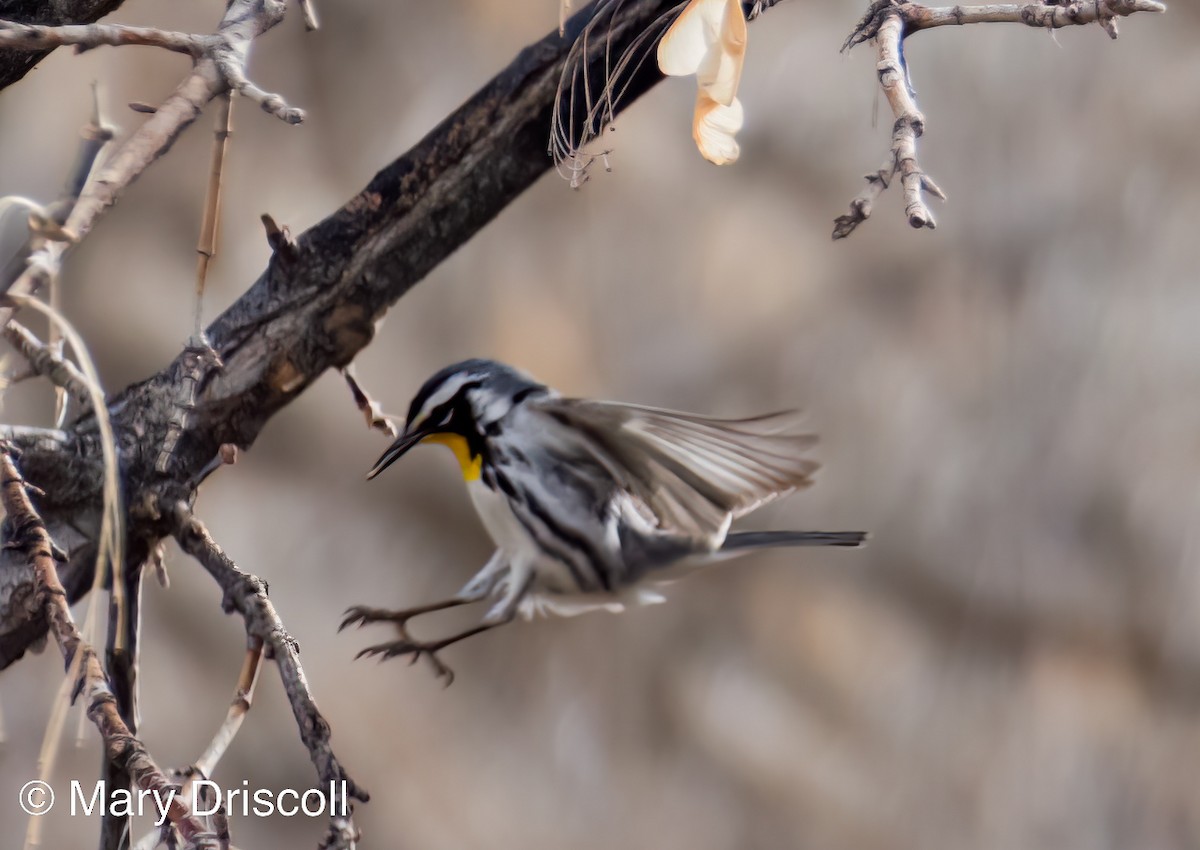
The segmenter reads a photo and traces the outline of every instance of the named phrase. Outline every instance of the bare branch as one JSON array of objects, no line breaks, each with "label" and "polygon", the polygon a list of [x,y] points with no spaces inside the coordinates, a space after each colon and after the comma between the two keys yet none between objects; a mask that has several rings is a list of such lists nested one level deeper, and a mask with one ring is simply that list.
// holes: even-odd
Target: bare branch
[{"label": "bare branch", "polygon": [[320,25],[312,0],[299,0],[302,16],[306,30],[310,32],[318,30]]},{"label": "bare branch", "polygon": [[881,86],[895,117],[892,150],[904,193],[906,216],[911,227],[935,227],[935,221],[922,196],[926,190],[940,198],[945,197],[932,181],[924,175],[918,164],[916,152],[916,140],[923,134],[925,120],[916,103],[909,84],[901,46],[904,33],[902,20],[898,14],[888,14],[882,23],[877,38],[879,50],[878,74]]},{"label": "bare branch", "polygon": [[[570,44],[599,8],[593,3],[568,21],[566,39],[555,32],[522,50],[513,62],[403,156],[382,170],[354,199],[296,239],[265,222],[275,252],[260,279],[205,332],[226,366],[200,389],[183,438],[178,441],[168,476],[154,469],[175,408],[173,401],[185,356],[112,398],[110,406],[121,449],[123,482],[131,496],[129,535],[154,541],[166,532],[161,516],[139,507],[160,496],[169,504],[187,496],[220,462],[223,447],[249,448],[266,422],[328,369],[345,367],[371,339],[379,316],[549,169],[545,137]],[[91,418],[85,416],[59,441],[20,440],[23,468],[50,492],[42,507],[54,522],[81,528],[94,527],[103,471]],[[603,75],[608,57],[626,51],[644,30],[676,5],[674,0],[624,0],[610,21],[611,39],[591,41],[580,66],[596,79]],[[0,668],[18,658],[45,629],[19,616],[0,620]],[[618,111],[663,78],[651,61],[630,74]],[[72,553],[71,587],[77,573],[92,569],[81,544]],[[113,158],[123,163],[134,154],[117,152]]]},{"label": "bare branch", "polygon": [[[193,557],[206,569],[223,591],[223,606],[227,612],[237,611],[243,618],[248,636],[261,641],[275,660],[303,742],[317,771],[319,782],[323,788],[332,788],[335,799],[338,788],[343,787],[349,797],[366,803],[370,796],[349,777],[331,748],[329,726],[315,704],[299,659],[298,646],[288,634],[268,597],[265,583],[239,569],[220,548],[185,503],[179,501],[169,513],[173,534],[183,550]],[[350,815],[352,808],[348,800],[330,799],[331,822],[323,848],[350,848],[357,839],[357,832]]]},{"label": "bare branch", "polygon": [[869,184],[851,201],[849,213],[836,218],[833,239],[845,238],[871,214],[873,203],[890,184],[891,177],[899,172],[904,196],[906,218],[911,226],[934,228],[937,224],[923,197],[926,193],[945,200],[944,192],[919,167],[915,142],[924,132],[925,120],[913,96],[903,49],[904,39],[912,33],[940,26],[979,23],[1018,23],[1051,29],[1098,22],[1112,38],[1117,36],[1116,18],[1140,12],[1164,12],[1166,7],[1155,0],[1078,0],[933,8],[897,0],[874,0],[842,46],[843,52],[871,38],[878,42],[879,56],[877,67],[880,84],[894,115],[891,156],[880,169],[865,176]]},{"label": "bare branch", "polygon": [[[60,0],[7,0],[3,5],[4,15],[8,18],[31,24],[56,25],[84,24],[93,22],[110,13],[120,6],[122,0],[71,0],[67,3]],[[27,51],[18,49],[0,51],[0,90],[18,81],[48,54],[48,50]]]},{"label": "bare branch", "polygon": [[[42,519],[34,509],[25,490],[27,486],[8,453],[0,453],[0,497],[12,529],[12,537],[4,545],[24,551],[35,576],[38,606],[43,610],[67,668],[76,667],[80,676],[74,696],[85,696],[87,714],[101,734],[107,759],[126,770],[138,788],[160,794],[164,800],[171,784],[141,743],[131,732],[118,713],[115,701],[95,651],[82,637],[74,622],[63,586],[59,579],[52,552],[53,547]],[[215,839],[194,816],[185,800],[173,794],[167,815],[184,839],[196,847],[216,848]]]},{"label": "bare branch", "polygon": [[878,170],[865,175],[866,185],[863,189],[850,203],[850,212],[835,219],[833,239],[845,238],[861,223],[871,216],[875,200],[887,189],[896,171],[895,156],[890,154],[888,158]]},{"label": "bare branch", "polygon": [[368,428],[380,431],[394,440],[398,435],[398,431],[390,418],[383,414],[379,404],[368,395],[359,384],[352,363],[341,370],[344,377],[349,387],[356,405],[363,414]]},{"label": "bare branch", "polygon": [[[1152,0],[1064,0],[1060,2],[1034,2],[1015,4],[962,5],[949,7],[929,7],[914,3],[901,3],[888,1],[873,4],[843,46],[845,50],[876,36],[881,20],[880,13],[886,8],[894,8],[901,14],[906,34],[936,27],[984,23],[1018,23],[1033,27],[1053,29],[1107,22],[1141,12],[1162,13],[1166,11],[1165,4]],[[1115,29],[1107,30],[1111,37],[1115,37]]]},{"label": "bare branch", "polygon": [[85,49],[107,46],[139,45],[156,47],[193,56],[199,56],[205,47],[206,39],[200,36],[149,28],[97,23],[80,25],[50,26],[19,23],[0,19],[0,47],[40,50],[72,45]]},{"label": "bare branch", "polygon": [[218,60],[218,66],[230,87],[246,98],[258,104],[262,110],[277,117],[289,124],[300,124],[306,115],[302,109],[288,106],[280,95],[266,92],[251,83],[245,75],[239,62],[226,56],[221,56]]},{"label": "bare branch", "polygon": [[217,765],[239,730],[245,717],[251,706],[264,651],[263,638],[251,634],[248,638],[248,646],[235,689],[235,693],[225,719],[205,751],[194,763],[195,768],[205,776],[211,776]]},{"label": "bare branch", "polygon": [[11,320],[3,329],[4,337],[22,357],[26,359],[35,373],[47,377],[54,385],[67,391],[75,401],[85,409],[91,408],[90,393],[85,377],[76,366],[40,340],[22,325]]},{"label": "bare branch", "polygon": [[[244,65],[250,42],[281,21],[285,10],[282,0],[231,0],[216,35],[185,79],[145,123],[120,145],[75,203],[63,227],[74,243],[85,237],[98,219],[116,200],[120,193],[167,150],[182,131],[194,121],[205,104],[228,89],[230,82],[226,75],[231,68],[241,69]],[[10,292],[27,295],[33,293],[57,273],[68,246],[65,242],[51,242],[31,257],[27,269],[10,287]],[[0,307],[0,323],[6,322],[11,315],[11,308]]]}]

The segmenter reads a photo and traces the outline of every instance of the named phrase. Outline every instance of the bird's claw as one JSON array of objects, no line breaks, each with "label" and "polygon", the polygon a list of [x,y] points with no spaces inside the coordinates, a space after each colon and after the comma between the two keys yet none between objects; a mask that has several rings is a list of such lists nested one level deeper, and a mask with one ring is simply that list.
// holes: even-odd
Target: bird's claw
[{"label": "bird's claw", "polygon": [[369,646],[358,652],[355,658],[376,657],[381,661],[396,657],[411,656],[409,665],[415,664],[422,655],[428,659],[433,667],[437,676],[445,680],[446,688],[454,681],[454,673],[436,654],[440,646],[436,644],[426,644],[405,638],[395,641]]},{"label": "bird's claw", "polygon": [[359,627],[378,622],[391,622],[396,624],[401,630],[412,615],[408,612],[361,606],[353,606],[345,611],[343,620],[338,628],[339,633],[353,624]]}]

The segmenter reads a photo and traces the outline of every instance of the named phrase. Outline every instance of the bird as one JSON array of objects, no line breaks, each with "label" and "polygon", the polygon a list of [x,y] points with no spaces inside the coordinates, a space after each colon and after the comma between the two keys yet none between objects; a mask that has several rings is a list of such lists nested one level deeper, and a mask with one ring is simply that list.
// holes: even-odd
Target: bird
[{"label": "bird", "polygon": [[[349,608],[338,630],[380,622],[394,623],[400,639],[364,648],[357,656],[427,658],[448,684],[455,674],[437,655],[444,647],[514,620],[539,615],[571,616],[593,610],[623,611],[630,606],[662,603],[661,587],[707,565],[761,549],[797,546],[860,546],[868,535],[859,531],[730,531],[731,522],[775,499],[810,485],[818,464],[804,455],[817,439],[800,429],[796,410],[727,420],[631,404],[567,397],[510,366],[488,359],[470,359],[443,368],[425,382],[410,403],[403,430],[366,475],[373,479],[419,444],[445,444],[456,457],[477,513],[497,550],[453,598],[399,611],[363,606]],[[494,599],[479,625],[435,641],[416,641],[406,629],[411,617]]]}]

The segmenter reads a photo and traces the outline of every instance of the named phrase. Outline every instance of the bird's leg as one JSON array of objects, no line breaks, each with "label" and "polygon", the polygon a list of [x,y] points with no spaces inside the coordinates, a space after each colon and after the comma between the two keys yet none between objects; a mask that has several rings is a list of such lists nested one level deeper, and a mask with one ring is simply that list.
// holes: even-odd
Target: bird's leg
[{"label": "bird's leg", "polygon": [[479,601],[485,598],[486,594],[469,596],[459,596],[425,605],[401,610],[393,610],[363,606],[355,606],[348,609],[338,630],[342,631],[351,625],[363,626],[371,623],[382,622],[393,622],[402,633],[408,620],[419,615],[453,608]]},{"label": "bird's leg", "polygon": [[[411,638],[404,629],[402,620],[398,624],[402,637],[398,640],[368,647],[358,653],[355,657],[377,656],[382,660],[398,656],[411,655],[413,664],[422,654],[428,658],[438,676],[445,679],[447,687],[453,682],[454,672],[438,658],[437,652],[453,644],[510,622],[515,618],[521,601],[532,585],[534,575],[530,573],[517,591],[502,601],[501,605],[489,612],[483,623],[459,633],[436,641],[423,642]],[[453,607],[455,600],[447,600],[447,603],[435,603],[442,607]],[[413,609],[418,613],[423,613],[431,607],[426,605],[426,609]],[[393,618],[385,616],[377,619],[392,620]],[[353,622],[355,618],[351,617],[346,622]],[[370,612],[374,609],[361,609]],[[440,610],[436,606],[431,610]],[[402,614],[409,612],[396,612]]]},{"label": "bird's leg", "polygon": [[418,607],[396,611],[365,606],[355,606],[348,609],[339,628],[339,632],[351,625],[361,626],[376,622],[394,622],[403,637],[407,637],[404,627],[409,619],[419,615],[453,608],[483,600],[490,594],[496,583],[508,568],[503,551],[497,550],[479,572],[455,596],[445,600]]},{"label": "bird's leg", "polygon": [[436,654],[446,647],[465,639],[492,629],[512,620],[511,616],[507,621],[481,624],[449,637],[434,641],[425,642],[407,638],[367,647],[359,652],[356,657],[376,656],[383,660],[399,656],[411,655],[411,663],[415,663],[421,655],[425,656],[433,666],[437,676],[444,679],[447,687],[454,681],[454,672]]}]

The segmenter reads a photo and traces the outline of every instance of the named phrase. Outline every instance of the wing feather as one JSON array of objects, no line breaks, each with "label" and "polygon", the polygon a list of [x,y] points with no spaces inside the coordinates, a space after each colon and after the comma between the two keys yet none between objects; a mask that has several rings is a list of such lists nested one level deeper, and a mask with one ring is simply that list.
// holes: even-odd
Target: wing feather
[{"label": "wing feather", "polygon": [[635,405],[558,397],[535,402],[549,416],[588,435],[590,450],[626,490],[648,507],[663,530],[683,534],[719,547],[732,520],[780,496],[809,485],[818,463],[801,455],[815,444],[817,437],[799,430],[799,414],[790,411],[737,420],[725,420]]}]

